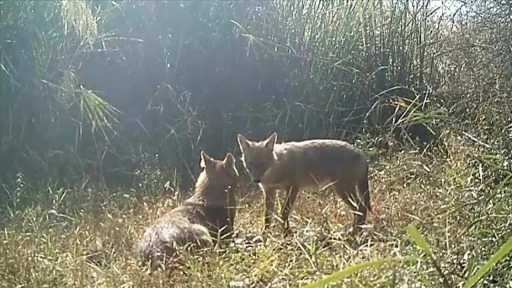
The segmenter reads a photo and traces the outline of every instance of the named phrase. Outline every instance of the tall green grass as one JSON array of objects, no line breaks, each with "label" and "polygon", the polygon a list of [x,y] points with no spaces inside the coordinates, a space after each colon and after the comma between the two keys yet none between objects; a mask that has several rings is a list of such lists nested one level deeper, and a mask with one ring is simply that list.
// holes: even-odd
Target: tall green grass
[{"label": "tall green grass", "polygon": [[[335,137],[353,139],[362,131],[386,134],[398,126],[407,130],[410,125],[427,125],[427,134],[436,134],[442,114],[431,112],[432,94],[441,76],[437,67],[445,35],[442,31],[442,17],[433,14],[430,1],[339,1],[245,1],[241,2],[137,1],[112,2],[76,1],[43,2],[33,1],[3,2],[2,77],[2,143],[0,149],[5,181],[11,180],[18,171],[24,173],[27,180],[57,177],[65,182],[87,177],[119,184],[133,181],[121,175],[131,175],[145,161],[141,154],[146,154],[162,167],[175,168],[186,184],[198,167],[193,160],[200,149],[207,149],[218,155],[236,148],[234,137],[240,131],[261,135],[277,130],[283,139],[298,139],[312,137]],[[407,99],[422,103],[410,113],[395,99]],[[62,162],[69,168],[62,172]]]},{"label": "tall green grass", "polygon": [[100,17],[83,1],[2,1],[2,18],[0,25],[2,32],[1,51],[1,69],[2,92],[0,97],[1,105],[0,155],[1,159],[2,183],[11,184],[15,174],[19,172],[26,174],[27,180],[41,180],[47,178],[63,180],[75,178],[81,174],[76,168],[82,167],[84,155],[94,155],[90,160],[100,161],[100,141],[109,141],[117,121],[118,110],[100,96],[96,91],[82,85],[79,75],[80,66],[85,56],[94,51],[93,44],[102,42],[103,36],[97,26]]}]

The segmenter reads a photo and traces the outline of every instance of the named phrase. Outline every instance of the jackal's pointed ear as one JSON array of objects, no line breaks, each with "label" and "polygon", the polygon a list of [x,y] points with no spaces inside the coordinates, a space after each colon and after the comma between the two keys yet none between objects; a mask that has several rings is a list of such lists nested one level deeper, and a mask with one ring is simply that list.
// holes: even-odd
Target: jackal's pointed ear
[{"label": "jackal's pointed ear", "polygon": [[239,146],[242,152],[242,153],[247,150],[250,146],[249,142],[248,141],[242,134],[238,134],[237,137],[237,141],[238,139]]},{"label": "jackal's pointed ear", "polygon": [[210,165],[213,161],[213,159],[203,151],[201,151],[200,156],[201,154],[201,159],[200,166],[201,168],[205,168]]},{"label": "jackal's pointed ear", "polygon": [[231,153],[227,153],[227,154],[224,160],[225,165],[230,166],[228,167],[233,167],[235,163],[235,159],[233,155]]},{"label": "jackal's pointed ear", "polygon": [[277,134],[275,131],[270,137],[265,140],[264,145],[268,150],[273,151],[275,143],[276,143],[277,138]]}]

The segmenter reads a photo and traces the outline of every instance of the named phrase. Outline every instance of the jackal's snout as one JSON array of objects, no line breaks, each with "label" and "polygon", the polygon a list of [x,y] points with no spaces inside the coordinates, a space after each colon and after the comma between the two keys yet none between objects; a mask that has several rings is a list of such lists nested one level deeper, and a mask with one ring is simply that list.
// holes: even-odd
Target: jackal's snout
[{"label": "jackal's snout", "polygon": [[250,176],[251,182],[258,184],[260,183],[262,178],[265,173],[266,169],[257,165],[256,166],[254,165],[250,166],[251,164],[255,164],[251,162],[249,163],[245,163],[246,170],[249,176]]}]

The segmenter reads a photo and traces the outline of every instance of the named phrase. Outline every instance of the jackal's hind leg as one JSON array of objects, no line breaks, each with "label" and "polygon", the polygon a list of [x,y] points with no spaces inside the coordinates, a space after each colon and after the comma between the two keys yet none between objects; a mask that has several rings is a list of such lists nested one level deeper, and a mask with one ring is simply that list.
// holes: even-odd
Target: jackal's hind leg
[{"label": "jackal's hind leg", "polygon": [[335,186],[337,193],[342,199],[344,203],[348,206],[351,211],[353,218],[352,232],[356,234],[361,230],[360,226],[365,224],[366,219],[367,209],[363,204],[357,194],[356,186],[349,182],[337,182]]}]

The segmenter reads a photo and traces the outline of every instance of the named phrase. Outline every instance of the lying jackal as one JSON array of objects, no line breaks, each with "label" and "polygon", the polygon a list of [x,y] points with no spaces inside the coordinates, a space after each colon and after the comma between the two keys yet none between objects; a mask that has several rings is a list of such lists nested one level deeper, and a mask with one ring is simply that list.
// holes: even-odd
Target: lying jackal
[{"label": "lying jackal", "polygon": [[150,261],[152,270],[166,265],[162,263],[171,260],[176,254],[177,247],[192,244],[198,247],[210,247],[218,236],[222,238],[233,231],[236,208],[235,190],[238,182],[238,172],[235,166],[235,160],[232,154],[228,153],[223,161],[213,159],[201,150],[201,166],[203,170],[200,174],[195,186],[195,193],[182,204],[155,221],[145,232],[142,237],[135,246],[136,252],[144,262]]},{"label": "lying jackal", "polygon": [[276,198],[276,190],[286,190],[286,199],[281,214],[285,229],[289,229],[289,223],[288,218],[298,194],[303,188],[316,187],[323,184],[331,183],[337,193],[351,210],[353,214],[353,233],[358,233],[366,220],[367,211],[371,211],[368,177],[368,165],[366,157],[359,149],[348,143],[340,140],[319,139],[276,144],[277,134],[275,132],[268,138],[261,141],[251,141],[238,133],[238,141],[242,154],[242,161],[253,182],[258,183],[264,194],[265,207],[264,218],[264,231],[270,226]]}]

